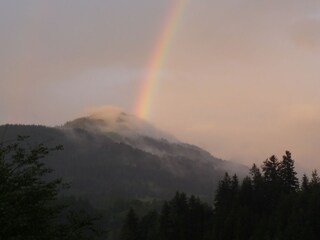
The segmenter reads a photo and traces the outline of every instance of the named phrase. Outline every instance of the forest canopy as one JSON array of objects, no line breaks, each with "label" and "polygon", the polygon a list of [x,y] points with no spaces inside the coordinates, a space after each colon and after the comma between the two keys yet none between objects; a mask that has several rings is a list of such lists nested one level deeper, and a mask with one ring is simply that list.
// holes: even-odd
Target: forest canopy
[{"label": "forest canopy", "polygon": [[[313,240],[320,239],[320,177],[315,170],[309,179],[305,174],[299,182],[295,169],[294,161],[290,152],[286,151],[280,160],[274,155],[264,161],[261,168],[254,164],[246,177],[240,179],[237,175],[231,175],[227,172],[219,182],[216,191],[212,190],[214,202],[206,202],[195,196],[179,192],[170,200],[160,203],[149,204],[135,199],[135,204],[116,202],[121,205],[120,211],[114,209],[113,213],[109,212],[109,216],[103,216],[106,222],[99,226],[103,231],[99,231],[95,222],[97,218],[76,208],[77,202],[72,201],[73,209],[61,201],[60,192],[68,186],[61,180],[50,177],[53,170],[47,167],[43,160],[53,151],[63,150],[61,146],[49,148],[43,144],[29,145],[27,137],[20,137],[15,141],[0,143],[0,239],[8,240],[73,239],[144,240],[248,240],[289,239],[296,240],[307,239]],[[124,209],[129,209],[128,213],[124,215]],[[86,210],[90,209],[89,204]]]},{"label": "forest canopy", "polygon": [[210,204],[203,202],[195,196],[188,197],[186,194],[178,192],[172,200],[165,202],[159,212],[152,211],[139,219],[135,214],[134,210],[130,210],[123,224],[121,240],[158,240],[246,240],[250,239],[255,240],[281,239],[285,240],[320,239],[320,179],[316,170],[312,173],[311,180],[305,174],[300,183],[297,178],[291,153],[287,151],[280,162],[274,155],[267,159],[260,169],[254,164],[250,170],[250,174],[240,182],[237,175],[230,176],[227,172],[220,182],[215,194],[214,202]]}]

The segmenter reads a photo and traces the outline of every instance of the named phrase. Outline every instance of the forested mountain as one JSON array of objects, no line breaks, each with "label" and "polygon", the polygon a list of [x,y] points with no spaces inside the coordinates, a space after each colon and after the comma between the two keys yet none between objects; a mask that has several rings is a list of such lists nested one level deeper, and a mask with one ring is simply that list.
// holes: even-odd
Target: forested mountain
[{"label": "forested mountain", "polygon": [[[158,240],[266,240],[274,239],[285,240],[320,239],[320,178],[316,170],[310,178],[305,175],[298,181],[293,158],[287,150],[280,160],[274,155],[264,161],[261,167],[253,165],[245,178],[226,171],[225,162],[215,158],[200,148],[183,143],[173,138],[164,139],[161,131],[147,131],[145,136],[133,128],[122,126],[131,123],[126,120],[110,128],[109,122],[93,117],[77,119],[59,127],[51,128],[39,126],[5,125],[0,127],[1,140],[0,149],[0,220],[1,224],[0,239],[45,239]],[[64,182],[68,182],[72,185],[68,193],[64,187]],[[16,135],[30,135],[30,138],[20,137],[16,140]],[[175,193],[174,199],[168,200]],[[60,143],[65,149],[61,151]],[[55,170],[53,173],[47,165]]]},{"label": "forested mountain", "polygon": [[64,145],[64,150],[58,153],[52,154],[47,161],[48,166],[55,170],[55,176],[61,177],[72,186],[69,192],[73,195],[87,198],[96,203],[101,203],[106,199],[114,198],[163,199],[170,197],[177,191],[181,191],[197,195],[206,199],[212,198],[212,194],[217,185],[218,181],[225,171],[237,171],[240,175],[246,171],[246,167],[215,158],[207,152],[195,146],[180,142],[173,137],[156,129],[149,124],[121,111],[113,111],[112,113],[96,114],[71,121],[62,126],[56,127],[51,127],[24,125],[6,125],[0,126],[0,141],[6,141],[15,139],[17,135],[30,136],[29,143],[44,143],[48,145]]}]

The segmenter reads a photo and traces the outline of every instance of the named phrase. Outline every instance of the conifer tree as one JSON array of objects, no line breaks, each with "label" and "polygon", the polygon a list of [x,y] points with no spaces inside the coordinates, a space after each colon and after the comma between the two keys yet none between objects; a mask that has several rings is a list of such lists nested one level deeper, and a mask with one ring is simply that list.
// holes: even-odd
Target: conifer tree
[{"label": "conifer tree", "polygon": [[[265,187],[265,194],[264,192],[265,198],[263,199],[264,203],[263,209],[266,211],[270,211],[273,207],[274,208],[280,195],[281,195],[281,188],[279,171],[279,167],[280,163],[275,155],[272,155],[270,158],[265,161],[264,162],[262,168]],[[266,199],[268,199],[268,202],[266,202]]]},{"label": "conifer tree", "polygon": [[230,231],[228,230],[230,226],[228,225],[232,224],[231,220],[232,216],[230,214],[232,211],[234,193],[232,190],[232,186],[236,181],[231,179],[231,178],[228,173],[225,173],[224,178],[219,182],[218,189],[217,189],[214,201],[214,210],[215,218],[214,222],[215,222],[214,230],[215,238],[218,239],[223,239],[223,238],[227,240],[231,238],[232,236]]},{"label": "conifer tree", "polygon": [[174,231],[173,232],[173,236],[175,240],[182,240],[186,239],[187,235],[188,218],[187,220],[187,218],[189,209],[188,207],[188,203],[186,194],[184,193],[177,192],[174,198],[170,201],[172,214],[171,212],[171,219],[173,226]]},{"label": "conifer tree", "polygon": [[204,218],[205,216],[203,204],[201,203],[200,199],[192,195],[189,199],[188,203],[189,207],[189,211],[188,218],[189,222],[188,223],[188,233],[189,239],[199,239],[199,240],[203,239],[205,229],[204,228]]},{"label": "conifer tree", "polygon": [[264,161],[262,168],[264,175],[263,175],[265,182],[270,183],[277,184],[279,180],[279,167],[280,163],[275,155],[272,155],[271,157]]},{"label": "conifer tree", "polygon": [[139,235],[140,239],[138,240],[155,240],[159,239],[158,219],[159,217],[157,212],[153,210],[151,211],[141,219],[139,226]]},{"label": "conifer tree", "polygon": [[260,170],[256,165],[257,164],[253,164],[252,168],[249,171],[250,175],[252,179],[252,182],[254,189],[259,189],[257,188],[262,187],[263,182],[263,178]]},{"label": "conifer tree", "polygon": [[307,178],[306,174],[303,174],[302,180],[301,189],[303,192],[307,192],[309,189],[309,185],[310,183],[308,177]]},{"label": "conifer tree", "polygon": [[246,205],[251,206],[252,202],[253,192],[253,187],[251,178],[247,176],[247,177],[244,178],[241,185],[239,193],[239,204],[242,205]]},{"label": "conifer tree", "polygon": [[121,232],[121,240],[139,240],[138,223],[138,218],[134,210],[131,208],[127,214],[126,218],[123,225]]},{"label": "conifer tree", "polygon": [[239,183],[238,176],[235,174],[234,174],[231,181],[231,190],[234,197],[238,192],[239,188]]},{"label": "conifer tree", "polygon": [[317,170],[314,170],[312,173],[312,175],[310,183],[311,186],[314,187],[320,186],[320,178],[318,174]]},{"label": "conifer tree", "polygon": [[297,190],[299,186],[299,182],[297,177],[296,176],[297,174],[294,169],[294,161],[291,156],[291,153],[288,151],[286,151],[285,156],[284,154],[282,162],[280,162],[279,167],[279,174],[281,181],[281,183],[285,192],[290,192],[295,191]]},{"label": "conifer tree", "polygon": [[223,179],[219,181],[218,187],[216,192],[214,201],[215,211],[220,211],[220,210],[228,208],[230,206],[232,199],[232,180],[227,172],[225,174]]}]

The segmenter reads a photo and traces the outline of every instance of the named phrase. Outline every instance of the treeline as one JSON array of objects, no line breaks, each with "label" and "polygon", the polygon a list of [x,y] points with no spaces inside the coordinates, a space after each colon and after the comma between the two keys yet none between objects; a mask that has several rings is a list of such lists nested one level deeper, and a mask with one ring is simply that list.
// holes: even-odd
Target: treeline
[{"label": "treeline", "polygon": [[320,239],[320,178],[315,170],[310,179],[304,174],[300,184],[297,178],[291,153],[287,151],[280,162],[276,156],[272,156],[266,160],[260,169],[255,164],[250,170],[250,174],[240,182],[236,175],[230,176],[227,172],[220,182],[213,202],[210,206],[194,196],[188,197],[183,193],[177,193],[173,199],[164,203],[160,211],[151,211],[140,219],[131,208],[123,224],[120,240],[230,240],[260,240],[277,239],[281,240]]}]

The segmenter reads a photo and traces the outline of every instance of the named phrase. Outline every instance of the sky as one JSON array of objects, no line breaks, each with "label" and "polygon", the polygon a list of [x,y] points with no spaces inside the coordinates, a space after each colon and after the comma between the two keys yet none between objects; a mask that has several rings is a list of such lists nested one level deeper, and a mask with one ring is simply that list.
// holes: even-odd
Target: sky
[{"label": "sky", "polygon": [[[287,150],[291,151],[300,168],[320,168],[320,44],[320,2],[316,0],[200,0],[187,0],[167,45],[165,58],[159,68],[152,95],[149,99],[149,108],[146,119],[158,127],[174,135],[181,140],[203,147],[218,157],[247,164],[260,163],[273,154],[280,156]],[[11,123],[58,125],[83,115],[92,109],[102,106],[117,106],[134,115],[142,83],[148,69],[148,64],[175,0],[76,0],[70,1],[30,0],[26,1],[12,0],[1,0],[0,5],[0,124]]]}]

